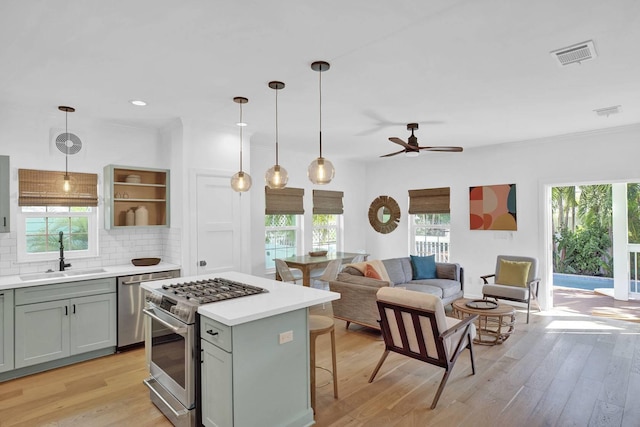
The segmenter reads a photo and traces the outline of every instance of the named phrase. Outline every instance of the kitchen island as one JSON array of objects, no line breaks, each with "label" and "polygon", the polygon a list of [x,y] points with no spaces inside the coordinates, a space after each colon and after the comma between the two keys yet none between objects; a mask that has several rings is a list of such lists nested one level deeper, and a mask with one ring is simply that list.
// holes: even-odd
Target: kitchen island
[{"label": "kitchen island", "polygon": [[[262,288],[269,292],[200,305],[197,309],[198,317],[197,324],[200,360],[195,363],[201,382],[197,395],[196,404],[200,411],[202,424],[206,426],[308,426],[314,423],[310,400],[310,363],[307,308],[340,298],[337,293],[290,284],[236,272],[226,272],[215,275],[181,278],[177,280],[181,283],[219,277]],[[176,279],[142,284],[146,289],[152,291],[165,284],[176,284]],[[171,420],[171,415],[162,410]]]}]

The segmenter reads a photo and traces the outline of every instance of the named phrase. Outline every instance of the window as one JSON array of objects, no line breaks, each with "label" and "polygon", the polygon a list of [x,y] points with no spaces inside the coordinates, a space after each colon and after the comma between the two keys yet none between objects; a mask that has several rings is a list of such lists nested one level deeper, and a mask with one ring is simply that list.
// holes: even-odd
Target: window
[{"label": "window", "polygon": [[312,245],[314,251],[321,250],[326,250],[330,253],[334,253],[338,251],[339,245],[340,230],[341,216],[332,214],[317,214],[313,216],[313,222]]},{"label": "window", "polygon": [[290,214],[273,214],[271,215],[265,215],[265,265],[266,269],[274,269],[275,265],[274,258],[283,258],[296,255],[300,233],[298,215]]},{"label": "window", "polygon": [[437,262],[448,262],[450,250],[450,189],[446,187],[429,189],[409,190],[409,197],[410,231],[412,238],[412,247],[410,253],[421,256],[434,254]]},{"label": "window", "polygon": [[17,231],[18,243],[18,261],[46,261],[58,258],[60,246],[59,239],[62,231],[65,255],[72,258],[97,256],[97,207],[38,206],[22,206],[18,213]]},{"label": "window", "polygon": [[421,256],[435,254],[435,260],[438,262],[449,262],[450,224],[450,214],[416,214],[410,215],[411,221],[411,234],[413,237],[413,247],[410,253]]}]

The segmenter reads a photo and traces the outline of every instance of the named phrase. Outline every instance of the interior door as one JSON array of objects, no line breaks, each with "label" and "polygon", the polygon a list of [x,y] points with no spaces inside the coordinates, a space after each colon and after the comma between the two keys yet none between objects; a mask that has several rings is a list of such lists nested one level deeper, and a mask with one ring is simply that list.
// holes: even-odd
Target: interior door
[{"label": "interior door", "polygon": [[[197,274],[213,274],[225,271],[241,271],[241,225],[240,196],[230,188],[230,176],[221,176],[200,174],[196,176],[197,186],[197,229],[195,238],[197,239]],[[243,197],[250,197],[246,193]]]}]

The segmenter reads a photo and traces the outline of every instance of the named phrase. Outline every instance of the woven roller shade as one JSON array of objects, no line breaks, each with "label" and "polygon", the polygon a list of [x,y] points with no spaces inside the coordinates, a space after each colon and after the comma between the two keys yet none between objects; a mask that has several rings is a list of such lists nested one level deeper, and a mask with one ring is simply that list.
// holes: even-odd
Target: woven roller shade
[{"label": "woven roller shade", "polygon": [[339,191],[313,190],[313,214],[343,214],[343,192]]},{"label": "woven roller shade", "polygon": [[410,200],[408,213],[411,214],[438,213],[450,213],[450,187],[444,187],[442,188],[425,189],[413,190],[409,190],[409,196]]},{"label": "woven roller shade", "polygon": [[68,173],[71,184],[71,190],[67,193],[63,191],[63,185],[65,172],[23,169],[19,169],[19,194],[18,201],[19,206],[98,206],[97,188],[98,178],[97,174],[79,173]]},{"label": "woven roller shade", "polygon": [[265,186],[265,214],[269,215],[282,214],[304,214],[303,201],[304,189],[287,187],[282,189],[271,189]]}]

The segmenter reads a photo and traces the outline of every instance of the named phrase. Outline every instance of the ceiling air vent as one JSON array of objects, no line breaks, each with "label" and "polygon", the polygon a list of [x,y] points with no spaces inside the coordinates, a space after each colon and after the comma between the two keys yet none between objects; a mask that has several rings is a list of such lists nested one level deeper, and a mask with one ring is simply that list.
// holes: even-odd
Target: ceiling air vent
[{"label": "ceiling air vent", "polygon": [[560,66],[565,66],[574,63],[582,64],[582,62],[594,59],[597,55],[593,41],[592,40],[580,43],[564,48],[552,51],[550,53],[558,62]]},{"label": "ceiling air vent", "polygon": [[593,110],[598,116],[604,116],[608,117],[608,116],[613,114],[617,114],[621,112],[621,105],[615,105],[617,106],[613,106],[599,109]]}]

